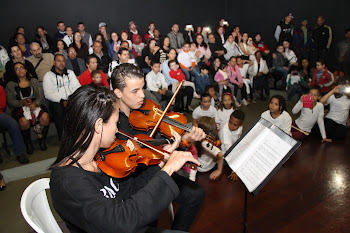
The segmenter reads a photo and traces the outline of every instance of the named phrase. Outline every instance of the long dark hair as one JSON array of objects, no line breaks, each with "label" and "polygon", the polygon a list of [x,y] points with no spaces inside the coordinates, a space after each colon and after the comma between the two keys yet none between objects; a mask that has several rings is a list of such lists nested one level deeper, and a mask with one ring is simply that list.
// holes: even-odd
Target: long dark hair
[{"label": "long dark hair", "polygon": [[50,169],[57,167],[64,163],[70,161],[68,165],[71,165],[77,162],[85,153],[90,145],[94,134],[96,121],[101,117],[104,123],[108,122],[112,114],[117,110],[115,105],[117,98],[112,91],[102,87],[89,85],[84,85],[78,89],[69,97],[63,124],[63,131],[62,140],[58,156],[55,162],[51,165]]},{"label": "long dark hair", "polygon": [[[218,140],[219,139],[218,134],[218,132],[216,124],[215,119],[207,116],[203,116],[203,117],[198,118],[197,122],[199,128],[203,129],[204,132],[212,137],[213,137],[214,140]],[[202,151],[201,140],[200,142],[196,142],[195,144],[198,154],[199,158],[201,156],[203,149]]]},{"label": "long dark hair", "polygon": [[15,73],[14,81],[18,83],[19,81],[19,79],[17,75],[16,74],[15,66],[18,64],[21,64],[24,68],[25,70],[26,68],[26,77],[29,81],[31,79],[31,75],[30,75],[26,66],[21,62],[15,62],[13,65],[14,75]]},{"label": "long dark hair", "polygon": [[[206,50],[208,46],[208,45],[204,40],[204,38],[202,34],[197,34],[194,42],[195,43],[197,48],[200,46],[203,46],[205,49]],[[198,36],[202,37],[203,41],[202,39],[202,44],[198,44],[196,39],[198,38],[196,37],[200,37]]]}]

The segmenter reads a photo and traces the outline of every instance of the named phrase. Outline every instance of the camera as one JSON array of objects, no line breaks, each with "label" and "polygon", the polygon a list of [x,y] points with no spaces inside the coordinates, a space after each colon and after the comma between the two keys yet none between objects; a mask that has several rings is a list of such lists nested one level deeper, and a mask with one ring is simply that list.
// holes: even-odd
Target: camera
[{"label": "camera", "polygon": [[229,22],[225,21],[224,20],[223,25],[228,25],[228,23]]},{"label": "camera", "polygon": [[186,25],[186,29],[192,29],[194,27],[191,25]]},{"label": "camera", "polygon": [[303,98],[303,107],[306,108],[313,108],[312,97],[309,95],[305,95]]},{"label": "camera", "polygon": [[339,88],[339,93],[346,93],[344,94],[350,93],[350,87],[348,86],[344,86]]}]

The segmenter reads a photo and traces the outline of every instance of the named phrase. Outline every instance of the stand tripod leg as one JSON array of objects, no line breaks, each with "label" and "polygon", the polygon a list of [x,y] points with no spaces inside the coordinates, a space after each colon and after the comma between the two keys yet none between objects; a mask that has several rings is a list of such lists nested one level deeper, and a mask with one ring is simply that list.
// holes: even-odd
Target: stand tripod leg
[{"label": "stand tripod leg", "polygon": [[241,211],[241,215],[243,218],[243,233],[246,233],[247,223],[247,201],[248,191],[246,187],[245,189],[245,194],[244,205],[244,209],[242,213]]}]

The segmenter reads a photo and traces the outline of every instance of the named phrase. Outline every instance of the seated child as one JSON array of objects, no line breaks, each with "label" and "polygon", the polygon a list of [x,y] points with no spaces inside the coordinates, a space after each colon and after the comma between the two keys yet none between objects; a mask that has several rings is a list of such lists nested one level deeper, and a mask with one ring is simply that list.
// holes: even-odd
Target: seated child
[{"label": "seated child", "polygon": [[346,124],[349,117],[350,105],[350,94],[346,88],[350,88],[348,86],[340,85],[334,87],[331,91],[321,98],[320,102],[331,107],[327,115],[325,116],[324,121],[325,126],[326,134],[330,139],[339,139],[341,140],[345,138],[346,134]]},{"label": "seated child", "polygon": [[257,50],[260,50],[254,46],[253,39],[250,37],[249,36],[247,43],[247,49],[246,49],[249,54],[250,54],[249,58],[250,60],[254,60],[255,59],[255,55],[254,55]]},{"label": "seated child", "polygon": [[[175,92],[180,82],[184,81],[183,86],[189,86],[196,90],[195,85],[194,83],[190,81],[186,81],[185,76],[175,60],[172,60],[168,62],[168,67],[169,65],[170,70],[169,74],[171,78],[175,79],[179,82],[175,84],[172,84],[172,92]],[[193,96],[195,98],[200,98],[200,94],[199,96],[195,90]]]},{"label": "seated child", "polygon": [[[223,63],[222,62],[219,69],[215,75],[214,79],[217,83],[218,81],[219,91],[219,96],[222,96],[222,93],[225,92],[231,92],[233,96],[234,94],[234,85],[231,83],[230,82],[229,77],[227,72],[228,68],[228,65]],[[230,87],[230,90],[227,88]]]},{"label": "seated child", "polygon": [[221,141],[221,149],[223,153],[224,155],[228,149],[238,140],[241,135],[243,130],[243,125],[242,127],[245,117],[245,113],[240,110],[235,110],[235,111],[231,113],[228,123],[225,124],[221,129],[219,133],[219,137]]},{"label": "seated child", "polygon": [[168,90],[168,84],[166,83],[164,75],[160,72],[160,64],[159,60],[152,60],[151,63],[151,69],[152,69],[146,76],[147,89],[151,91],[151,92],[155,97],[159,103],[163,100],[167,100],[165,106],[162,106],[162,110],[167,105],[171,98],[172,98],[173,94],[172,92]]},{"label": "seated child", "polygon": [[269,110],[267,110],[261,114],[261,117],[265,119],[278,127],[286,133],[290,135],[291,135],[291,129],[292,119],[288,112],[286,110],[286,102],[283,96],[279,95],[275,95],[271,97],[269,104]]},{"label": "seated child", "polygon": [[102,71],[97,70],[93,70],[91,73],[91,76],[93,81],[93,85],[102,86],[102,87],[106,87],[102,81],[101,72]]},{"label": "seated child", "polygon": [[196,92],[199,94],[201,94],[205,92],[205,87],[209,85],[211,85],[211,83],[210,79],[208,75],[209,71],[209,67],[206,65],[202,65],[200,69],[200,75],[195,77],[194,82],[196,88]]},{"label": "seated child", "polygon": [[215,119],[217,124],[218,131],[220,132],[221,128],[226,124],[228,123],[231,115],[234,110],[235,112],[234,100],[232,94],[227,92],[228,93],[224,93],[221,99],[219,107],[217,111],[217,115]]},{"label": "seated child", "polygon": [[197,65],[200,61],[200,57],[199,59],[200,53],[200,51],[198,50],[195,42],[192,42],[190,45],[190,53],[192,53],[196,63]]},{"label": "seated child", "polygon": [[199,106],[193,111],[192,116],[193,126],[198,126],[197,121],[200,117],[205,116],[215,118],[217,114],[217,111],[215,107],[211,106],[211,96],[207,93],[203,93],[205,94],[201,95],[201,102]]},{"label": "seated child", "polygon": [[207,86],[206,86],[204,94],[205,93],[209,93],[209,94],[211,97],[211,107],[212,105],[215,109],[219,104],[220,102],[220,98],[219,100],[217,92],[215,92],[215,87],[213,85],[209,85]]},{"label": "seated child", "polygon": [[[312,108],[303,107],[303,98],[308,95],[303,95],[297,103],[292,110],[293,114],[297,114],[300,110],[301,112],[300,116],[292,124],[293,126],[298,128],[310,134],[312,128],[317,121],[321,134],[322,138],[322,142],[332,142],[332,140],[327,138],[326,135],[324,123],[324,108],[323,104],[318,102],[321,97],[320,87],[315,86],[310,88],[309,92],[309,96],[311,96],[312,100]],[[293,138],[300,140],[306,137],[305,134],[297,130],[292,127],[291,131]]]},{"label": "seated child", "polygon": [[287,86],[286,88],[288,96],[287,97],[287,101],[290,101],[296,93],[297,95],[298,93],[298,98],[299,100],[302,94],[302,83],[305,83],[298,70],[298,67],[293,65],[290,69],[290,72],[287,77],[286,84],[287,82]]},{"label": "seated child", "polygon": [[[207,140],[205,139],[199,142],[196,142],[196,146],[198,154],[198,161],[200,162],[201,166],[197,168],[199,172],[206,172],[212,170],[217,163],[217,169],[210,174],[209,179],[214,180],[218,180],[222,173],[223,165],[223,154],[221,150],[216,146]],[[214,140],[218,141],[218,134],[216,126],[215,119],[207,116],[203,116],[198,119],[198,127],[202,129],[205,133],[210,135]]]},{"label": "seated child", "polygon": [[312,81],[309,85],[311,86],[309,87],[318,86],[321,88],[321,94],[325,94],[330,91],[332,90],[334,82],[334,77],[333,75],[328,69],[325,65],[325,63],[321,60],[320,60],[316,62],[316,68],[314,71],[314,73]]}]

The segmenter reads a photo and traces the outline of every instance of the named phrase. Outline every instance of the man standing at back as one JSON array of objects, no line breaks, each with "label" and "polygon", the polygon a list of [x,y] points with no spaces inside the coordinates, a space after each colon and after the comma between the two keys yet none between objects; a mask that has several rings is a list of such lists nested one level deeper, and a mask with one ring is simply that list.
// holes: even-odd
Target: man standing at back
[{"label": "man standing at back", "polygon": [[322,60],[325,62],[327,61],[329,49],[332,41],[332,30],[330,26],[326,25],[325,24],[325,20],[323,16],[318,16],[317,19],[317,25],[312,31],[312,52],[311,57],[312,65],[314,66],[318,60]]},{"label": "man standing at back", "polygon": [[293,18],[293,16],[290,12],[285,18],[286,19],[282,20],[281,21],[277,26],[275,31],[275,35],[274,35],[277,42],[281,43],[285,40],[287,39],[291,44],[293,39],[293,34],[294,26],[291,22]]},{"label": "man standing at back", "polygon": [[66,34],[65,29],[65,25],[63,21],[59,21],[57,24],[57,26],[58,32],[54,35],[53,39],[56,41],[60,40],[58,39],[63,39],[63,38]]},{"label": "man standing at back", "polygon": [[170,38],[170,48],[179,49],[181,49],[183,45],[184,41],[183,33],[179,32],[179,25],[177,24],[173,24],[172,29],[173,30],[166,35]]},{"label": "man standing at back", "polygon": [[92,40],[91,34],[85,31],[85,27],[83,22],[79,22],[77,27],[79,32],[81,33],[82,41],[88,45],[88,47],[91,47],[93,43]]},{"label": "man standing at back", "polygon": [[31,62],[34,67],[35,71],[37,74],[39,82],[42,83],[44,78],[45,74],[51,70],[53,64],[54,58],[54,56],[50,53],[42,53],[42,49],[39,43],[35,42],[32,42],[30,46],[30,51],[32,55],[26,59]]}]

